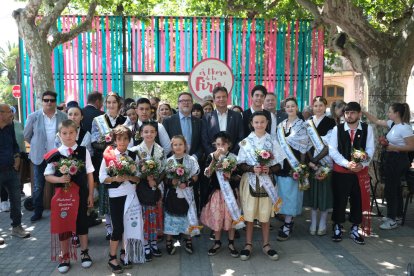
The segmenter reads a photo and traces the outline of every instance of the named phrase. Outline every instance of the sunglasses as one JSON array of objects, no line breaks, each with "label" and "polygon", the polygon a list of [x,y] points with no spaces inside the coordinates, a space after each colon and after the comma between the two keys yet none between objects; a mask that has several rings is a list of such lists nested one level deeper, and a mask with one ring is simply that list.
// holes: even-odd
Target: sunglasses
[{"label": "sunglasses", "polygon": [[56,99],[43,99],[43,102],[48,103],[52,103],[56,102]]}]

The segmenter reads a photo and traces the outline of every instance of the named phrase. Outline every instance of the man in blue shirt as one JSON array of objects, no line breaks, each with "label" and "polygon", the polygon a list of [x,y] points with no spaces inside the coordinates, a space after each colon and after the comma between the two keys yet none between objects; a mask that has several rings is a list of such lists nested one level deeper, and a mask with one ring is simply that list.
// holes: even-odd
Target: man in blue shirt
[{"label": "man in blue shirt", "polygon": [[[13,124],[12,126],[13,115],[12,111],[7,104],[0,104],[0,187],[5,187],[9,195],[11,208],[12,230],[12,235],[17,237],[26,238],[30,236],[30,233],[26,232],[21,225],[21,220],[22,216],[21,212],[20,189],[20,185],[17,172],[18,172],[20,163],[20,151],[16,139]],[[0,240],[0,244],[5,242],[4,240]]]}]

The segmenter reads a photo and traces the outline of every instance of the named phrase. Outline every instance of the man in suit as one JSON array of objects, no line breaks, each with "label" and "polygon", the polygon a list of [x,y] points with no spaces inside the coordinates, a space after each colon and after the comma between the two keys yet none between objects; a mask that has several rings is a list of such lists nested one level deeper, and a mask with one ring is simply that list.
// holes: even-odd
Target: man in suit
[{"label": "man in suit", "polygon": [[270,112],[272,121],[271,124],[271,134],[274,135],[276,134],[277,125],[287,118],[288,117],[287,113],[284,112],[280,110],[276,110],[276,102],[277,104],[276,95],[273,93],[267,93],[265,97],[264,104],[264,109]]},{"label": "man in suit", "polygon": [[52,91],[45,91],[42,95],[42,109],[36,111],[28,116],[24,132],[24,139],[32,146],[29,154],[29,158],[33,164],[34,172],[34,189],[32,197],[34,206],[34,214],[31,218],[32,223],[33,222],[41,219],[43,211],[43,193],[45,182],[44,172],[46,167],[46,163],[44,159],[44,155],[51,150],[55,148],[54,143],[59,124],[63,121],[67,119],[67,115],[56,108],[56,102],[57,94]]},{"label": "man in suit", "polygon": [[101,109],[103,105],[103,98],[102,94],[96,91],[94,91],[88,95],[87,102],[87,106],[83,108],[82,112],[83,114],[83,118],[81,122],[84,130],[91,132],[92,124],[92,122],[94,118],[104,114],[104,113]]},{"label": "man in suit", "polygon": [[163,124],[170,138],[176,135],[183,135],[187,142],[188,148],[187,153],[193,156],[197,159],[200,159],[202,155],[201,132],[201,120],[191,115],[193,104],[193,99],[191,94],[187,92],[179,93],[178,102],[178,108],[179,112],[163,120]]},{"label": "man in suit", "polygon": [[252,106],[248,109],[243,112],[244,137],[246,137],[250,134],[252,130],[250,128],[250,120],[253,113],[257,111],[263,111],[268,120],[268,124],[266,130],[270,135],[271,131],[271,127],[272,123],[271,115],[269,111],[263,109],[263,106],[264,100],[267,94],[267,89],[262,85],[256,85],[251,91],[252,102]]},{"label": "man in suit", "polygon": [[213,91],[213,97],[216,108],[213,112],[204,115],[202,122],[202,142],[205,154],[209,154],[215,150],[213,144],[215,135],[221,131],[226,131],[230,136],[232,140],[232,152],[237,155],[239,148],[238,144],[244,137],[243,121],[240,113],[227,109],[228,97],[228,90],[224,87],[216,87]]}]

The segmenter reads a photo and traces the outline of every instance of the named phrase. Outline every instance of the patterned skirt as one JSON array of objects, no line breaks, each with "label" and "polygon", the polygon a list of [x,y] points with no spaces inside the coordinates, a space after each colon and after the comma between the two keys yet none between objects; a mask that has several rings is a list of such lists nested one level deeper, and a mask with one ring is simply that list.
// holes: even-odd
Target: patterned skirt
[{"label": "patterned skirt", "polygon": [[159,207],[157,206],[152,206],[142,205],[143,214],[144,230],[144,239],[147,241],[152,241],[152,240],[156,241],[158,232],[161,228],[159,228],[163,225],[160,225],[163,219],[163,217],[162,212],[159,212]]},{"label": "patterned skirt", "polygon": [[189,222],[187,216],[178,216],[172,215],[165,211],[164,216],[164,234],[171,235],[188,234],[189,234],[188,230],[189,226]]},{"label": "patterned skirt", "polygon": [[108,190],[105,186],[105,184],[99,184],[99,211],[100,215],[110,214],[109,207],[109,197]]},{"label": "patterned skirt", "polygon": [[223,230],[228,231],[232,229],[232,218],[226,204],[223,196],[221,190],[216,190],[212,195],[210,201],[206,204],[201,213],[200,219],[202,223],[211,229],[215,231],[219,231]]},{"label": "patterned skirt", "polygon": [[298,182],[291,177],[287,177],[277,176],[278,190],[279,195],[282,200],[282,206],[280,212],[280,214],[295,216],[302,214],[303,196],[303,191],[300,192]]}]

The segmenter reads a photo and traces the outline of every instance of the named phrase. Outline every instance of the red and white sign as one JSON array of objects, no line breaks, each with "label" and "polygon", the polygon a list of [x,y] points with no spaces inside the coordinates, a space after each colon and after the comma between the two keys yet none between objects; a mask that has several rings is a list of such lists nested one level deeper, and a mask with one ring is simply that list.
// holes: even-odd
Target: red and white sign
[{"label": "red and white sign", "polygon": [[12,88],[12,94],[14,98],[20,98],[21,96],[21,92],[20,85],[14,85]]},{"label": "red and white sign", "polygon": [[226,63],[221,60],[214,58],[208,58],[203,60],[202,60],[194,66],[190,74],[189,79],[189,83],[190,87],[194,94],[197,98],[202,99],[206,96],[212,95],[212,92],[215,87],[221,86],[226,88],[230,94],[234,84],[234,77],[230,68]]}]

